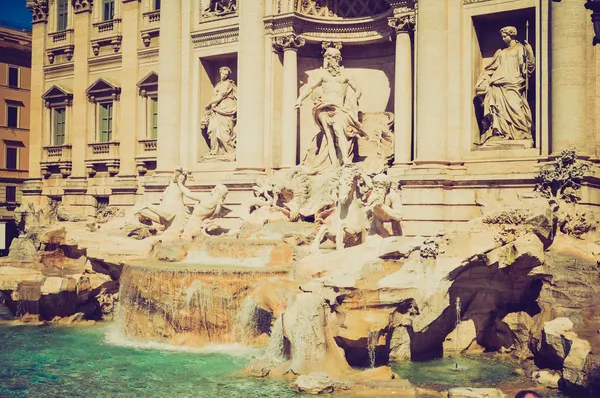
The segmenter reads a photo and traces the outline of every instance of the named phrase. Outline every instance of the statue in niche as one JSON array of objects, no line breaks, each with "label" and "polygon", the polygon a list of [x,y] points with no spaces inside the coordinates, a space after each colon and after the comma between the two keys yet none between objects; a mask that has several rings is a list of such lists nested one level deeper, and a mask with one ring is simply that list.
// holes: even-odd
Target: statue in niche
[{"label": "statue in niche", "polygon": [[482,145],[489,141],[504,140],[532,140],[532,113],[527,98],[528,78],[535,68],[535,60],[532,48],[526,41],[522,43],[516,40],[517,30],[514,26],[508,26],[499,30],[507,47],[497,51],[491,63],[482,72],[476,84],[475,89],[476,96],[481,100],[484,111],[482,120],[483,130],[479,144]]},{"label": "statue in niche", "polygon": [[212,159],[235,161],[236,139],[236,134],[235,129],[236,123],[237,101],[237,87],[233,80],[229,78],[233,71],[228,67],[224,66],[219,69],[220,76],[220,80],[215,87],[213,96],[206,106],[206,112],[201,124],[201,129],[206,131],[210,146],[210,150],[208,154],[203,157],[207,160]]},{"label": "statue in niche", "polygon": [[[344,166],[352,163],[355,151],[355,144],[357,137],[367,137],[358,118],[358,101],[363,93],[353,80],[345,72],[341,64],[342,59],[340,49],[328,46],[325,50],[323,68],[313,80],[309,81],[294,106],[298,109],[304,100],[313,93],[313,117],[320,131],[314,138],[303,162],[305,166],[315,170],[319,170],[332,166]],[[353,94],[348,92],[348,87],[353,88]]]},{"label": "statue in niche", "polygon": [[216,185],[209,195],[195,193],[191,191],[180,182],[178,182],[179,188],[184,196],[198,202],[194,207],[193,211],[187,223],[183,229],[181,237],[186,238],[193,238],[211,227],[210,221],[222,215],[225,209],[223,204],[228,192],[227,186],[220,184]]},{"label": "statue in niche", "polygon": [[230,13],[236,12],[237,8],[237,0],[210,0],[208,6],[204,10],[202,15],[203,17],[218,16]]}]

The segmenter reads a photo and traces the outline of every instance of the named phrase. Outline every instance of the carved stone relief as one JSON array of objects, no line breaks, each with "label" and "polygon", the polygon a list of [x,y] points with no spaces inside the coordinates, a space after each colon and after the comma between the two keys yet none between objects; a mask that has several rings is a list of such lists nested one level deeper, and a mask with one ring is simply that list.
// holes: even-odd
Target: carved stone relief
[{"label": "carved stone relief", "polygon": [[29,0],[26,2],[26,6],[32,14],[32,23],[47,22],[48,14],[48,4],[47,0]]},{"label": "carved stone relief", "polygon": [[206,18],[211,17],[220,16],[237,12],[237,0],[209,0],[207,5],[204,9],[201,16]]}]

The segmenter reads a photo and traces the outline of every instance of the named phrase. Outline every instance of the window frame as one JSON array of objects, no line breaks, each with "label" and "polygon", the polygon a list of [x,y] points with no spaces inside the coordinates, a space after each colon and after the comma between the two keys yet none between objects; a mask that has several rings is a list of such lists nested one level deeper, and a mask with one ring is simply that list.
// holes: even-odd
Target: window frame
[{"label": "window frame", "polygon": [[161,8],[161,0],[151,0],[152,2],[153,11],[159,11]]},{"label": "window frame", "polygon": [[[66,140],[67,124],[67,110],[66,106],[57,106],[51,108],[51,124],[52,128],[51,137],[51,146],[60,146],[65,145]],[[60,135],[57,134],[57,129],[59,125],[57,118],[57,113],[62,110],[62,121],[59,123],[62,127],[62,134]],[[58,136],[62,137],[61,142],[58,142]]]},{"label": "window frame", "polygon": [[148,108],[148,125],[147,138],[153,140],[157,140],[158,126],[158,96],[148,96],[147,99],[150,105]]},{"label": "window frame", "polygon": [[[6,105],[6,127],[9,128],[20,128],[20,106],[15,104],[12,104],[7,102]],[[15,108],[16,110],[16,125],[14,126],[10,125],[9,120],[9,108]]]},{"label": "window frame", "polygon": [[[98,101],[98,124],[97,129],[98,133],[96,139],[98,143],[105,143],[112,142],[113,138],[114,128],[114,101],[110,100],[104,100],[102,101]],[[103,122],[106,118],[107,123],[106,138],[104,137]],[[106,105],[109,105],[108,115],[104,118],[103,114],[103,110],[107,109]]]},{"label": "window frame", "polygon": [[[102,0],[101,16],[103,22],[108,21],[115,19],[116,9],[116,1],[114,0]],[[111,15],[107,15],[107,11],[108,9],[108,14],[110,14]]]},{"label": "window frame", "polygon": [[[19,66],[11,65],[7,65],[6,85],[11,88],[21,88],[21,69]],[[11,85],[10,82],[10,73],[11,69],[16,70],[17,72],[17,84],[15,85]]]},{"label": "window frame", "polygon": [[[17,188],[18,187],[14,186],[7,185],[5,191],[5,199],[6,203],[17,203]],[[13,198],[9,198],[9,189],[13,192],[11,196],[13,196]]]},{"label": "window frame", "polygon": [[[11,145],[5,143],[4,146],[4,158],[5,156],[4,166],[5,170],[16,171],[20,170],[20,153],[19,146]],[[14,149],[15,151],[15,167],[13,168],[9,167],[9,161],[8,150],[10,149]]]},{"label": "window frame", "polygon": [[[56,0],[57,8],[57,13],[56,28],[57,32],[63,31],[68,29],[69,25],[69,1],[67,0]],[[64,6],[63,13],[61,13],[61,2],[64,2]],[[64,18],[64,26],[61,26],[61,16],[65,17]]]}]

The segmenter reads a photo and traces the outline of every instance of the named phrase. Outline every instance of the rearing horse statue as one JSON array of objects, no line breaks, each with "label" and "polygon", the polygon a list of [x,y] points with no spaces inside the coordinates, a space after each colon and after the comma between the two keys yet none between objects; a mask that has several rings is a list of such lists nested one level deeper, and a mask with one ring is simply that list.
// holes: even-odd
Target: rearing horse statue
[{"label": "rearing horse statue", "polygon": [[314,252],[318,251],[323,238],[332,239],[336,244],[336,250],[344,249],[347,237],[356,237],[357,244],[363,243],[366,238],[370,223],[361,201],[360,184],[363,180],[362,174],[357,166],[352,164],[340,168],[338,175],[338,183],[336,191],[336,204],[335,209],[331,215],[326,219],[318,231],[312,244],[311,250]]}]

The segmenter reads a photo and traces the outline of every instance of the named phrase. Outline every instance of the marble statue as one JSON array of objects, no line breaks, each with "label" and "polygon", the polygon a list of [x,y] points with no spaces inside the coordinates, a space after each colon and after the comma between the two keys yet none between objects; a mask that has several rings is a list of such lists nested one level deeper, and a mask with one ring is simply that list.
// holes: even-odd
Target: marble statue
[{"label": "marble statue", "polygon": [[212,16],[217,16],[226,14],[236,12],[237,8],[237,0],[209,0],[207,7],[204,10],[202,15],[205,17]]},{"label": "marble statue", "polygon": [[[188,175],[181,167],[175,170],[172,180],[163,193],[160,203],[157,205],[150,203],[143,204],[135,208],[132,212],[134,216],[141,222],[148,225],[155,225],[164,230],[171,229],[176,230],[181,228],[185,222],[185,220],[189,214],[189,210],[184,203],[183,193],[180,187],[184,186]],[[123,227],[130,221],[126,218]]]},{"label": "marble statue", "polygon": [[327,238],[335,241],[336,245],[336,250],[340,250],[347,246],[351,246],[363,243],[365,241],[369,227],[369,222],[366,212],[363,208],[362,196],[363,196],[360,185],[364,180],[363,174],[358,166],[354,165],[348,165],[340,168],[338,172],[339,177],[336,195],[336,204],[330,215],[324,220],[323,224],[318,231],[312,244],[311,250],[314,252],[318,251],[323,238]]},{"label": "marble statue", "polygon": [[[391,182],[386,174],[379,174],[373,178],[373,188],[366,202],[365,207],[369,210],[369,214],[371,221],[370,234],[385,237],[402,235],[401,222],[403,218],[401,195],[391,186]],[[385,227],[385,223],[390,223],[391,231]]]},{"label": "marble statue", "polygon": [[203,157],[207,159],[235,160],[236,138],[235,127],[236,123],[237,103],[237,88],[235,82],[229,78],[232,72],[229,67],[221,67],[219,71],[220,73],[220,80],[216,85],[214,89],[214,95],[207,104],[205,116],[201,124],[201,129],[205,128],[210,144],[210,150],[208,154]]},{"label": "marble statue", "polygon": [[[332,166],[344,166],[352,163],[355,151],[354,147],[357,137],[365,137],[366,135],[358,118],[358,101],[363,94],[352,78],[347,75],[341,65],[342,58],[340,50],[334,47],[330,47],[325,50],[323,67],[315,78],[308,82],[305,88],[301,89],[301,93],[294,107],[299,108],[304,100],[312,94],[314,103],[313,114],[314,119],[320,131],[314,139],[304,160],[305,165],[317,170]],[[353,95],[348,93],[348,86],[354,90]]]},{"label": "marble statue", "polygon": [[193,211],[187,223],[184,228],[181,236],[184,238],[192,238],[198,235],[208,227],[208,221],[220,216],[224,209],[223,204],[228,192],[227,186],[220,184],[216,185],[209,195],[195,193],[191,191],[181,183],[178,183],[179,188],[184,196],[190,199],[198,202],[194,207]]},{"label": "marble statue", "polygon": [[533,50],[527,42],[522,43],[516,40],[517,31],[515,27],[508,26],[499,30],[507,47],[497,51],[491,63],[485,67],[478,80],[475,87],[476,96],[481,100],[484,109],[482,122],[483,126],[483,132],[479,143],[483,144],[491,140],[532,140],[532,113],[527,100],[527,82],[530,75],[535,70],[535,60]]}]

